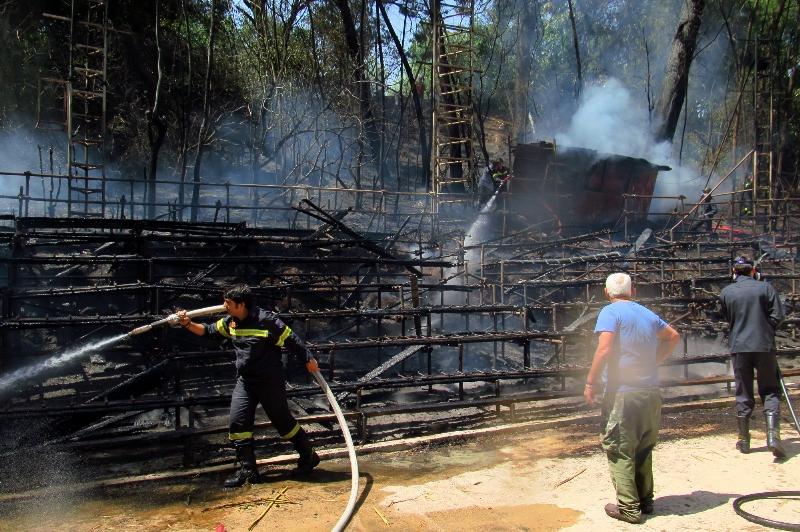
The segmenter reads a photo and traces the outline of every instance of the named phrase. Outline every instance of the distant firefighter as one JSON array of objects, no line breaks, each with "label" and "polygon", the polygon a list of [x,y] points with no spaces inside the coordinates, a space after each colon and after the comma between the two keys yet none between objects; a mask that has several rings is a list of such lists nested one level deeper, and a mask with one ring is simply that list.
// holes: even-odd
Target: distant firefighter
[{"label": "distant firefighter", "polygon": [[504,164],[502,159],[495,159],[491,164],[486,167],[484,172],[479,180],[478,186],[479,196],[479,202],[481,206],[485,205],[499,189],[503,183],[509,176],[508,168]]},{"label": "distant firefighter", "polygon": [[777,292],[770,283],[758,281],[759,276],[753,261],[746,257],[738,257],[733,266],[734,282],[723,289],[719,296],[722,312],[730,327],[729,336],[730,350],[733,356],[736,400],[736,411],[739,436],[735,447],[742,453],[747,454],[750,450],[749,420],[755,405],[753,383],[755,370],[757,372],[758,391],[762,400],[767,432],[767,446],[776,458],[783,458],[786,454],[780,439],[780,397],[781,393],[775,347],[775,330],[785,317],[784,310]]},{"label": "distant firefighter", "polygon": [[695,230],[703,229],[706,233],[711,233],[713,226],[713,220],[718,212],[716,204],[712,202],[711,188],[707,187],[702,190],[701,201],[698,211],[698,221],[696,225]]},{"label": "distant firefighter", "polygon": [[714,220],[714,218],[717,214],[717,205],[712,201],[714,198],[711,194],[711,189],[707,187],[703,189],[702,202],[700,205],[700,218],[703,220],[706,231],[711,232],[711,225]]},{"label": "distant firefighter", "polygon": [[632,281],[627,273],[613,273],[606,279],[605,294],[611,303],[603,308],[598,316],[595,331],[599,336],[598,344],[587,379],[584,391],[585,401],[591,406],[596,404],[597,396],[605,386],[601,402],[601,441],[607,457],[613,484],[616,490],[617,504],[607,503],[604,510],[609,517],[629,523],[642,523],[642,513],[649,514],[654,513],[654,484],[652,470],[652,451],[657,442],[660,425],[662,401],[659,386],[657,365],[669,357],[679,340],[679,334],[655,313],[632,300]]}]

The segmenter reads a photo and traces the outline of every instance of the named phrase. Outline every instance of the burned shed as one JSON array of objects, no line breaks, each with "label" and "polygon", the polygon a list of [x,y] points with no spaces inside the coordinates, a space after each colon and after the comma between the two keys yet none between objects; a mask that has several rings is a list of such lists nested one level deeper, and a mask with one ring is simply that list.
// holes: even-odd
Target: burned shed
[{"label": "burned shed", "polygon": [[[561,222],[573,225],[596,226],[613,224],[619,220],[625,210],[629,211],[629,221],[634,223],[646,221],[658,172],[670,167],[656,165],[644,159],[604,153],[582,148],[558,148],[554,143],[541,142],[532,144],[519,144],[515,149],[515,158],[513,168],[514,177],[510,183],[510,200],[513,211],[525,213],[536,212],[557,217]],[[624,194],[636,195],[639,197],[629,197],[626,204]]]}]

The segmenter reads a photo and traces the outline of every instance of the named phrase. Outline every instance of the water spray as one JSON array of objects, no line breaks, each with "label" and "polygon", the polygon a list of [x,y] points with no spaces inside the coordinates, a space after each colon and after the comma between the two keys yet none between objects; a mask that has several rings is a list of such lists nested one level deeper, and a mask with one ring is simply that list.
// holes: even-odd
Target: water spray
[{"label": "water spray", "polygon": [[[49,358],[39,363],[21,368],[0,378],[0,394],[4,393],[18,383],[37,376],[80,359],[89,353],[103,349],[136,335],[151,331],[155,327],[163,325],[175,325],[179,322],[177,314],[172,314],[167,317],[134,329],[130,332],[84,345]],[[196,317],[225,312],[225,305],[211,306],[187,312],[190,317]]]},{"label": "water spray", "polygon": [[497,199],[500,193],[503,189],[512,176],[509,174],[504,177],[500,183],[496,188],[493,194],[483,207],[482,207],[478,215],[484,215],[488,213],[492,210]]},{"label": "water spray", "polygon": [[0,396],[4,395],[12,390],[15,385],[54,370],[58,368],[71,363],[83,357],[87,354],[110,346],[127,338],[127,334],[123,334],[117,336],[94,342],[69,350],[38,363],[18,369],[0,378]]}]

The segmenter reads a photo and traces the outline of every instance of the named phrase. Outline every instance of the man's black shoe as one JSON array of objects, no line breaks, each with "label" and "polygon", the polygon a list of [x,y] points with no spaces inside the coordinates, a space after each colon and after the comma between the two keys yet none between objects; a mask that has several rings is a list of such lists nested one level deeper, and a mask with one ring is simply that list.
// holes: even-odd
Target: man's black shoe
[{"label": "man's black shoe", "polygon": [[650,515],[654,513],[654,504],[652,499],[647,500],[641,500],[640,505],[641,513]]},{"label": "man's black shoe", "polygon": [[320,458],[316,452],[312,451],[310,455],[302,457],[298,460],[296,468],[292,472],[293,476],[308,476],[320,462]]},{"label": "man's black shoe", "polygon": [[633,524],[641,524],[642,520],[640,516],[632,516],[625,514],[621,513],[617,505],[612,503],[605,504],[605,512],[608,516],[621,521]]}]

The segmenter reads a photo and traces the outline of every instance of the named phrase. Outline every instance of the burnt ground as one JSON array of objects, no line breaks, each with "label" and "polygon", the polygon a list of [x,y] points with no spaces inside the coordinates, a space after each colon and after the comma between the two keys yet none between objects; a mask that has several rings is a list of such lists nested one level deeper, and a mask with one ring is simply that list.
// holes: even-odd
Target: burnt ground
[{"label": "burnt ground", "polygon": [[[433,444],[421,437],[414,449],[361,455],[359,462],[361,471],[360,500],[348,530],[612,530],[634,528],[608,519],[601,508],[614,497],[604,457],[599,448],[595,423],[585,416],[558,428],[538,429],[529,424],[512,432],[494,433]],[[86,490],[74,489],[78,474],[66,479],[62,489],[34,490],[24,496],[0,497],[0,530],[218,530],[243,531],[268,508],[267,500],[284,490],[283,503],[272,507],[254,530],[329,530],[345,507],[351,483],[347,459],[326,459],[312,478],[300,482],[289,475],[290,464],[261,466],[265,482],[229,492],[220,487],[225,472],[214,472],[179,478]],[[770,490],[796,490],[800,484],[800,437],[785,420],[782,428],[790,457],[777,464],[763,444],[763,424],[758,419],[753,428],[753,453],[743,456],[733,449],[735,425],[730,401],[721,407],[685,411],[665,410],[661,441],[655,452],[656,510],[640,530],[759,530],[763,528],[736,516],[730,502],[739,495]],[[747,508],[776,520],[800,523],[800,499],[753,504]]]}]

